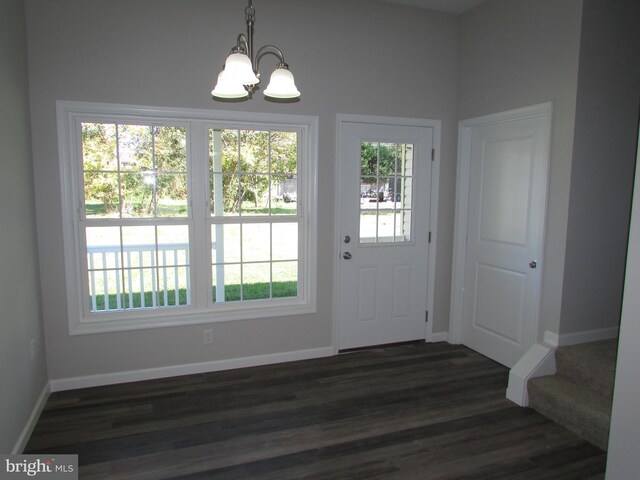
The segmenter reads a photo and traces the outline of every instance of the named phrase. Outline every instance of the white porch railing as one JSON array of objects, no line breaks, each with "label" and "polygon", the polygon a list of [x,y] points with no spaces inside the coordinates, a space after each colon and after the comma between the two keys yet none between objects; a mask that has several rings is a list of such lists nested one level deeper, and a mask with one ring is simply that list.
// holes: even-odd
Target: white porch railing
[{"label": "white porch railing", "polygon": [[[175,306],[191,304],[189,265],[189,243],[173,243],[171,244],[151,244],[129,245],[122,248],[118,245],[88,247],[87,254],[91,311],[106,311],[121,310],[125,308],[146,308]],[[180,289],[186,290],[186,303],[180,303],[179,295]],[[104,307],[99,309],[98,298],[103,297]],[[169,303],[169,292],[174,294],[174,301]],[[115,306],[110,305],[110,297],[115,296]],[[145,293],[150,293],[151,300],[148,305]],[[134,296],[140,296],[139,302],[134,302]],[[124,302],[126,297],[129,302]]]}]

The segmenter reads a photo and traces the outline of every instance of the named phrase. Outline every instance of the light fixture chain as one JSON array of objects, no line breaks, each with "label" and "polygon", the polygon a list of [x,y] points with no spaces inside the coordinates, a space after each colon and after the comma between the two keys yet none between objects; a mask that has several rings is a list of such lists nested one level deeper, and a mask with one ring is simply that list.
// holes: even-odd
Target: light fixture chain
[{"label": "light fixture chain", "polygon": [[247,54],[251,62],[254,73],[258,74],[257,73],[257,64],[255,61],[253,54],[254,51],[253,46],[253,41],[255,18],[255,10],[252,5],[252,0],[249,0],[249,6],[245,10],[246,17],[247,37]]}]

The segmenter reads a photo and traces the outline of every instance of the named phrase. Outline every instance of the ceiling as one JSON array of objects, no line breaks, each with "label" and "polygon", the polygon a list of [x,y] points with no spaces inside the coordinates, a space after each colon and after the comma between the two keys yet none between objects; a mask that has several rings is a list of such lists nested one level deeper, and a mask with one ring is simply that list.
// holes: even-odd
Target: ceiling
[{"label": "ceiling", "polygon": [[381,0],[389,3],[393,3],[413,6],[438,11],[453,14],[460,14],[484,2],[486,0]]}]

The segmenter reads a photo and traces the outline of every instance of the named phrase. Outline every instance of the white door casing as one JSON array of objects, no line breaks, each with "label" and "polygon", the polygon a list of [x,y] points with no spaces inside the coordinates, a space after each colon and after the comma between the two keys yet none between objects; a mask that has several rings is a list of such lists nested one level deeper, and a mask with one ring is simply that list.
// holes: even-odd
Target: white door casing
[{"label": "white door casing", "polygon": [[[437,195],[437,162],[431,159],[435,136],[439,134],[439,122],[381,117],[360,117],[341,115],[338,120],[338,162],[337,166],[338,188],[336,215],[338,238],[336,245],[337,263],[336,300],[336,349],[344,349],[430,338],[432,322],[425,322],[426,312],[433,304],[433,254],[435,250],[435,228],[434,195]],[[372,191],[368,197],[365,184],[376,181],[361,176],[361,149],[363,144],[395,146],[398,151],[405,147],[397,157],[404,158],[405,172],[400,174],[402,160],[397,160],[396,175],[403,178],[390,182],[380,173],[376,190],[396,183],[398,193],[384,192],[385,201],[378,202]],[[347,251],[351,258],[343,258]]]},{"label": "white door casing", "polygon": [[452,343],[462,343],[511,368],[536,341],[538,326],[548,174],[551,104],[543,104],[467,120],[460,122],[455,234],[450,336]]}]

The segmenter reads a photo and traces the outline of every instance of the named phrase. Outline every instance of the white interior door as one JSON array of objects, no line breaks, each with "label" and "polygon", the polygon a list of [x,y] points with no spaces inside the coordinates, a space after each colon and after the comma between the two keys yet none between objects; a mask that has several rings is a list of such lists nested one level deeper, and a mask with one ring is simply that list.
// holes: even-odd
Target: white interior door
[{"label": "white interior door", "polygon": [[462,343],[511,368],[535,342],[537,332],[548,158],[547,135],[548,125],[546,116],[525,117],[470,127],[466,133],[467,144],[460,147],[469,157],[466,244],[462,309]]},{"label": "white interior door", "polygon": [[337,318],[339,348],[343,349],[421,339],[426,337],[427,284],[428,274],[429,245],[430,187],[431,183],[433,128],[427,127],[388,125],[344,122],[341,128],[338,205],[340,228],[340,252]]}]

